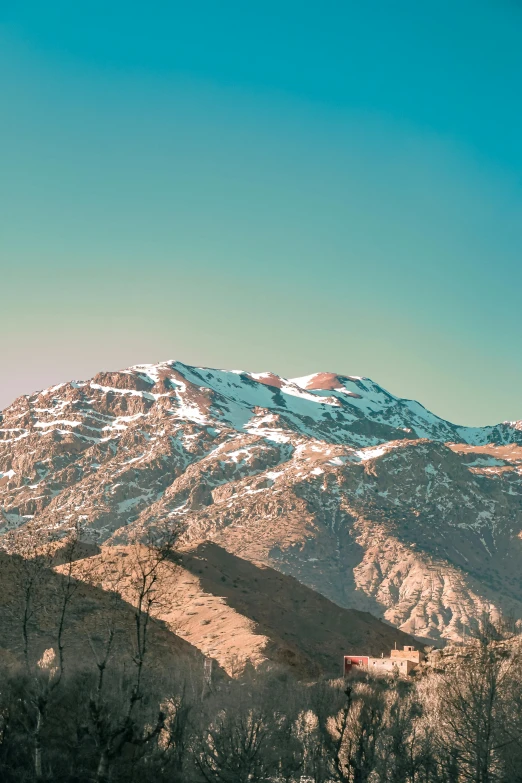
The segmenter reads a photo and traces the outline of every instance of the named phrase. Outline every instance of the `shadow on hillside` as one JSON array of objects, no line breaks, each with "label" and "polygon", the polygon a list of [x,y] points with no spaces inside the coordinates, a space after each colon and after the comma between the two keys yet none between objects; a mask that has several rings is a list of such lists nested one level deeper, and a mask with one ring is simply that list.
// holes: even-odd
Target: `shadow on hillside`
[{"label": "shadow on hillside", "polygon": [[368,613],[340,607],[295,579],[265,566],[259,566],[235,556],[212,542],[205,542],[192,551],[181,553],[178,561],[186,569],[199,578],[202,589],[206,592],[223,598],[229,606],[255,623],[257,632],[268,637],[291,655],[304,656],[323,673],[335,676],[340,674],[343,654],[368,652],[377,655],[388,652],[394,645],[413,644],[412,637],[380,621]]},{"label": "shadow on hillside", "polygon": [[[63,639],[66,667],[83,667],[96,666],[89,640],[101,646],[107,637],[109,619],[113,617],[116,629],[112,658],[121,662],[130,660],[132,656],[135,622],[135,611],[133,606],[116,595],[83,581],[77,581],[67,612]],[[25,603],[24,593],[28,572],[21,557],[0,551],[0,592],[2,599],[0,606],[0,659],[15,664],[23,659],[22,615]],[[64,594],[65,577],[52,569],[42,566],[30,608],[31,614],[29,625],[29,649],[31,661],[36,662],[47,648],[56,648],[59,616]],[[198,649],[175,634],[160,621],[151,618],[149,639],[150,645],[150,666],[162,672],[175,671],[182,662],[190,667],[203,671],[203,655]]]}]

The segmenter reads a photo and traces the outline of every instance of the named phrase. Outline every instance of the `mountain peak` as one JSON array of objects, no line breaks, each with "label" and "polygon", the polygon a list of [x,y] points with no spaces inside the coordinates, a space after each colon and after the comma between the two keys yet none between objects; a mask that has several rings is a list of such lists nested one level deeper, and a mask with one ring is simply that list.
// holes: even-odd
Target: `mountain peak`
[{"label": "mountain peak", "polygon": [[498,574],[510,571],[515,616],[522,616],[522,591],[518,591],[520,515],[522,464],[522,428],[515,423],[473,429],[455,426],[431,413],[419,403],[394,396],[368,378],[320,372],[290,380],[270,372],[227,371],[169,361],[98,373],[91,380],[68,382],[17,400],[0,414],[0,533],[64,534],[78,523],[94,542],[125,542],[130,536],[156,532],[180,525],[188,545],[208,538],[233,553],[290,574],[339,604],[369,611],[415,635],[453,638],[491,604],[506,602],[496,586]]},{"label": "mountain peak", "polygon": [[310,390],[332,390],[344,391],[344,382],[347,380],[360,381],[365,380],[361,377],[355,376],[341,376],[337,374],[329,372],[318,372],[318,373],[291,379],[291,381],[302,388]]}]

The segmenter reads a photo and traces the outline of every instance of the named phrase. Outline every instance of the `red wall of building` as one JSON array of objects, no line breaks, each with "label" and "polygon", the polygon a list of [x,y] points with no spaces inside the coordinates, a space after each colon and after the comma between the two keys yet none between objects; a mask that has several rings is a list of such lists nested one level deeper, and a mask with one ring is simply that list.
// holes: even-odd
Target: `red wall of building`
[{"label": "red wall of building", "polygon": [[368,666],[368,656],[344,656],[344,673],[346,674],[350,672],[353,667],[358,666]]}]

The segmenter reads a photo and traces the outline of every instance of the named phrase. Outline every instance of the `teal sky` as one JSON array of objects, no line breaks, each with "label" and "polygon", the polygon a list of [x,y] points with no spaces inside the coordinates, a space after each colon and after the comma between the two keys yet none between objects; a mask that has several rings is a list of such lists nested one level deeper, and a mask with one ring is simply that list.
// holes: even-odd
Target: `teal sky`
[{"label": "teal sky", "polygon": [[0,7],[0,409],[20,394],[75,377],[88,377],[99,370],[176,358],[188,363],[299,375],[325,370],[369,376],[394,393],[415,398],[440,415],[463,424],[485,424],[522,417],[522,7],[516,0],[359,1],[163,2],[6,1]]}]

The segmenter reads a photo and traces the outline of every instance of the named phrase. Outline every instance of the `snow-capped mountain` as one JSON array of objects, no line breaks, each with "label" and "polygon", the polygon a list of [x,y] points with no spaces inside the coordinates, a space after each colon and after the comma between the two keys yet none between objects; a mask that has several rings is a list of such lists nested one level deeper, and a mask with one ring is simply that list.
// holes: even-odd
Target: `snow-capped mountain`
[{"label": "snow-capped mountain", "polygon": [[195,368],[176,361],[99,374],[89,381],[67,383],[16,400],[0,417],[0,525],[3,532],[15,529],[66,530],[79,521],[87,535],[99,541],[123,542],[132,530],[158,529],[181,520],[188,543],[209,539],[241,557],[294,576],[342,606],[365,609],[418,636],[457,637],[485,610],[509,612],[522,619],[522,587],[519,576],[522,551],[522,422],[507,422],[487,428],[458,427],[432,414],[419,403],[394,396],[367,378],[321,373],[288,380],[273,374]]}]

